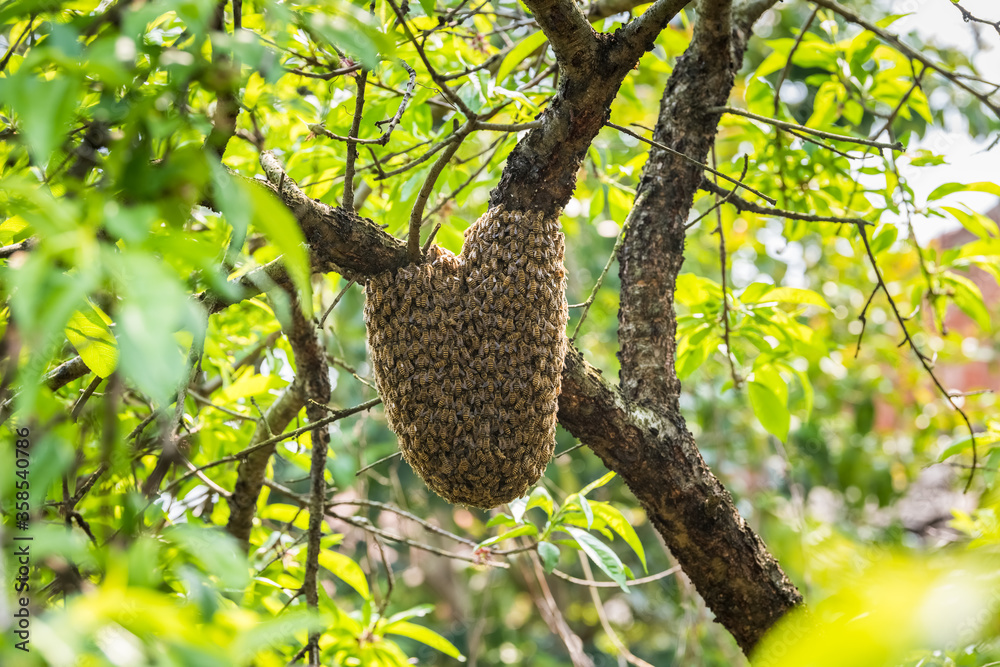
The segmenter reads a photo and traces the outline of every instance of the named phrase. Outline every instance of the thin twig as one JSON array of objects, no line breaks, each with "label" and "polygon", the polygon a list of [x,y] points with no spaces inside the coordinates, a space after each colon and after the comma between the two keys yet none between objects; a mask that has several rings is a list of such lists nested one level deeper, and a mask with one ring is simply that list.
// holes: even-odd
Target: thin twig
[{"label": "thin twig", "polygon": [[327,507],[331,508],[342,505],[366,507],[373,507],[383,511],[390,512],[419,524],[427,530],[457,542],[474,547],[478,545],[476,541],[452,533],[416,515],[390,504],[366,499],[345,499],[329,502]]},{"label": "thin twig", "polygon": [[902,151],[906,149],[900,141],[891,144],[872,140],[827,132],[792,123],[757,115],[745,110],[728,107],[712,107],[710,111],[745,117],[760,122],[766,123],[785,130],[799,132],[830,140],[853,143],[870,147],[898,151]]},{"label": "thin twig", "polygon": [[424,211],[429,197],[439,176],[460,146],[462,142],[475,127],[475,121],[468,121],[455,133],[455,138],[447,147],[435,162],[426,178],[413,206],[410,217],[407,244],[407,253],[411,262],[418,262],[421,256],[420,237],[420,230]]},{"label": "thin twig", "polygon": [[604,280],[621,247],[630,223],[627,219],[619,233],[614,246],[604,267],[593,287],[586,301],[581,305],[584,309],[569,341],[570,344],[574,343],[582,325],[587,317],[590,308],[596,297],[596,295]]},{"label": "thin twig", "polygon": [[780,94],[781,88],[791,69],[794,55],[798,49],[812,24],[820,8],[815,7],[803,25],[788,55],[784,66],[775,87],[774,104],[774,115],[777,116],[780,109]]},{"label": "thin twig", "polygon": [[[721,199],[718,198],[718,192],[715,193],[716,197],[715,203],[703,213],[691,221],[685,224],[685,230],[689,229],[706,217],[713,211],[717,209],[730,200],[736,193],[736,189],[730,191]],[[748,157],[744,154],[744,165],[740,181],[745,177],[748,167]]]},{"label": "thin twig", "polygon": [[[343,208],[351,212],[355,211],[354,198],[354,187],[353,183],[355,172],[355,165],[358,153],[357,141],[349,141],[347,147],[344,181]],[[367,69],[362,69],[356,80],[357,89],[355,111],[349,134],[349,139],[356,140],[359,135],[365,100],[365,89],[368,73]]]},{"label": "thin twig", "polygon": [[881,284],[876,284],[859,315],[858,318],[862,325],[861,331],[859,332],[856,350],[854,355],[855,359],[858,358],[860,351],[864,334],[866,329],[867,321],[867,311],[875,296],[881,288]]},{"label": "thin twig", "polygon": [[[555,568],[551,573],[562,579],[575,584],[595,588],[621,588],[617,582],[607,581],[597,581],[592,579],[581,579],[568,574]],[[628,580],[627,583],[630,586],[648,583],[659,580],[666,577],[681,571],[680,565],[677,565],[659,573],[636,579]]]},{"label": "thin twig", "polygon": [[[827,223],[873,226],[873,223],[862,218],[852,217],[821,216],[801,213],[784,209],[764,207],[746,200],[738,196],[732,196],[728,200],[738,211],[748,211],[753,213],[809,222],[829,222]],[[706,179],[701,182],[700,188],[704,190],[722,195],[730,195],[734,192],[717,185]]]},{"label": "thin twig", "polygon": [[[352,408],[346,409],[319,420],[312,424],[298,428],[266,440],[246,448],[235,454],[226,456],[202,465],[197,469],[201,471],[228,463],[244,460],[250,453],[290,439],[296,438],[300,435],[370,408],[381,403],[381,398],[375,398]],[[168,494],[193,475],[192,471],[171,483],[163,492]]]},{"label": "thin twig", "polygon": [[[653,665],[635,656],[625,645],[611,626],[598,592],[596,588],[590,587],[590,594],[593,604],[606,635],[621,656],[629,663],[637,667],[653,667]],[[581,562],[581,566],[588,580],[593,581],[593,574],[586,555],[579,552],[578,556]]]},{"label": "thin twig", "polygon": [[371,463],[366,465],[361,468],[356,472],[356,476],[360,476],[364,472],[382,463],[401,456],[401,452],[397,451],[387,456],[381,458]]},{"label": "thin twig", "polygon": [[[432,244],[435,237],[437,233],[442,227],[442,223],[438,222],[434,226],[424,243],[421,249],[421,257],[425,257]],[[426,219],[426,215],[424,219]]]},{"label": "thin twig", "polygon": [[394,0],[386,0],[393,10],[409,41],[413,44],[432,79],[439,87],[445,98],[450,102],[469,120],[473,120],[478,117],[447,84],[431,64],[421,44],[415,37],[402,11]]},{"label": "thin twig", "polygon": [[[719,250],[721,270],[722,304],[721,320],[724,326],[723,336],[728,360],[735,389],[740,389],[741,379],[736,367],[736,362],[731,343],[731,335],[729,317],[727,263],[727,254],[724,231],[719,198],[718,194],[714,194],[716,200],[717,232],[719,236]],[[744,155],[744,168],[741,180],[745,177],[748,161]],[[716,155],[714,144],[712,150],[713,165],[716,163]]]},{"label": "thin twig", "polygon": [[338,304],[347,292],[356,282],[355,280],[350,280],[346,286],[338,293],[334,300],[325,312],[319,321],[318,326],[322,328],[327,318],[332,311]]},{"label": "thin twig", "polygon": [[444,557],[480,565],[486,565],[506,569],[510,567],[508,563],[490,561],[476,556],[469,556],[445,550],[398,535],[389,532],[375,526],[368,520],[363,518],[343,515],[328,510],[326,515],[357,527],[391,541],[400,543]]},{"label": "thin twig", "polygon": [[101,376],[95,376],[94,378],[84,390],[72,407],[71,414],[71,420],[76,423],[81,412],[89,399],[104,380]]},{"label": "thin twig", "polygon": [[709,172],[742,188],[766,201],[773,206],[776,204],[776,200],[760,192],[741,182],[713,169],[709,166],[661,143],[644,137],[626,128],[610,122],[605,122],[607,126],[620,131],[648,144],[678,157],[688,162],[698,166]]},{"label": "thin twig", "polygon": [[903,332],[904,342],[909,345],[941,394],[945,397],[950,405],[960,416],[969,431],[973,456],[972,467],[965,489],[965,493],[970,489],[978,461],[978,456],[975,432],[970,420],[965,412],[957,403],[954,397],[944,387],[933,371],[929,358],[917,348],[906,325],[906,320],[899,311],[897,306],[887,287],[869,242],[866,230],[863,225],[857,225],[866,250],[867,255],[876,275],[877,281],[885,294],[896,319]]},{"label": "thin twig", "polygon": [[[860,16],[850,9],[841,5],[834,0],[811,0],[816,4],[831,10],[838,14],[847,21],[854,23],[877,35],[881,40],[892,46],[899,52],[912,60],[916,60],[922,63],[928,68],[937,72],[963,90],[972,95],[991,110],[1000,119],[1000,106],[989,99],[989,94],[981,92],[977,90],[963,81],[964,76],[946,69],[926,56],[921,50],[910,47],[902,42],[899,37]],[[995,88],[996,84],[989,83]]]}]

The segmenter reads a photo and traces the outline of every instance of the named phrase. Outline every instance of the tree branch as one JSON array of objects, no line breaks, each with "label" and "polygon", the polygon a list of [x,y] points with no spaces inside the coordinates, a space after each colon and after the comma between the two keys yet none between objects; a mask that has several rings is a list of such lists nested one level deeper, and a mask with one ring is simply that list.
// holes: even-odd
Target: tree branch
[{"label": "tree branch", "polygon": [[845,224],[870,226],[874,224],[862,218],[850,217],[822,216],[763,206],[754,203],[740,197],[733,192],[705,179],[698,188],[719,195],[724,195],[727,203],[731,204],[739,211],[747,211],[758,214],[808,222],[825,222],[837,224]]},{"label": "tree branch", "polygon": [[325,272],[335,271],[349,279],[363,281],[365,277],[406,264],[406,248],[403,242],[386,233],[372,221],[340,208],[334,208],[308,197],[291,178],[287,177],[278,159],[269,150],[260,154],[260,163],[275,192],[300,223],[311,251],[314,270]]},{"label": "tree branch", "polygon": [[692,42],[676,64],[664,92],[653,137],[658,146],[652,147],[629,219],[630,229],[619,253],[621,285],[620,326],[621,391],[607,388],[575,352],[567,355],[559,417],[565,427],[594,450],[610,469],[619,473],[640,502],[675,557],[711,609],[747,655],[776,620],[801,602],[801,597],[757,535],[745,524],[727,491],[706,466],[679,410],[680,383],[675,370],[676,341],[675,286],[683,262],[686,225],[695,192],[704,180],[703,169],[680,155],[703,163],[713,145],[721,114],[718,109],[729,95],[746,46],[747,33],[741,25],[734,28],[729,0],[702,0]]},{"label": "tree branch", "polygon": [[721,624],[732,633],[746,654],[780,617],[803,600],[765,546],[736,510],[731,495],[707,467],[679,414],[666,416],[638,405],[612,386],[571,347],[566,356],[558,414],[560,423],[595,452],[608,468],[618,473],[642,505],[656,528]]},{"label": "tree branch", "polygon": [[[267,467],[277,443],[251,451],[239,465],[237,473],[237,480],[228,501],[230,508],[230,514],[226,530],[242,544],[245,550],[248,549],[250,534],[260,492],[263,485]],[[257,445],[273,437],[273,433],[283,431],[299,412],[305,403],[305,399],[302,383],[297,376],[295,381],[287,387],[268,409],[258,424],[250,441],[250,446]]]},{"label": "tree branch", "polygon": [[542,31],[547,37],[559,64],[566,74],[586,68],[597,54],[598,46],[597,35],[577,4],[574,0],[525,0],[525,4],[531,11]]}]

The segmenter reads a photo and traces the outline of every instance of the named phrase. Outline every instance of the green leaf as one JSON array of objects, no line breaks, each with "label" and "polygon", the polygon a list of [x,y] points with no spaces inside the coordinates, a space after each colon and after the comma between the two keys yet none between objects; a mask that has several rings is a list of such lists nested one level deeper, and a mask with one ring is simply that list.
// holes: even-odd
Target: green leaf
[{"label": "green leaf", "polygon": [[559,529],[571,535],[584,553],[617,584],[627,593],[629,592],[626,581],[626,575],[623,565],[617,555],[605,544],[589,533],[581,529],[570,526],[564,526]]},{"label": "green leaf", "polygon": [[20,118],[24,136],[36,160],[43,165],[47,163],[51,154],[62,144],[76,108],[79,88],[79,79],[64,72],[52,78],[37,77],[26,67],[13,76],[0,80],[0,98],[9,102]]},{"label": "green leaf", "polygon": [[554,502],[550,494],[545,488],[539,486],[533,489],[528,499],[525,511],[532,508],[537,507],[543,509],[550,518],[554,510]]},{"label": "green leaf", "polygon": [[461,662],[467,660],[455,646],[441,635],[428,628],[405,621],[386,625],[383,629],[383,633],[402,636],[424,644],[441,652]]},{"label": "green leaf", "polygon": [[739,295],[739,299],[742,303],[753,304],[763,301],[770,301],[770,299],[763,298],[776,287],[770,283],[754,282],[747,286]]},{"label": "green leaf", "polygon": [[757,381],[748,382],[748,393],[754,412],[762,426],[770,433],[782,441],[786,441],[790,424],[790,416],[786,402],[781,401],[777,395],[766,385]]},{"label": "green leaf", "polygon": [[523,522],[523,516],[527,508],[527,499],[523,497],[512,500],[508,504],[514,522],[519,524]]},{"label": "green leaf", "polygon": [[608,503],[600,502],[592,502],[591,506],[596,516],[602,520],[630,546],[642,563],[644,571],[648,572],[643,546],[633,527],[617,508]]},{"label": "green leaf", "polygon": [[[925,149],[921,149],[915,152],[915,156],[911,158],[910,163],[913,166],[936,166],[947,163],[946,159],[942,156]],[[927,122],[931,122],[929,118]]]},{"label": "green leaf", "polygon": [[538,529],[534,524],[528,523],[519,526],[503,534],[494,536],[483,541],[478,544],[476,548],[481,548],[489,546],[505,540],[528,535],[533,536],[538,534]]},{"label": "green leaf", "polygon": [[328,5],[328,10],[307,13],[307,18],[310,27],[330,43],[347,52],[353,57],[359,60],[369,69],[374,69],[381,58],[391,57],[395,51],[393,40],[380,30],[377,17],[349,3],[339,3],[335,5]]},{"label": "green leaf", "polygon": [[682,273],[677,277],[675,290],[677,302],[687,306],[693,306],[709,302],[721,302],[722,292],[720,285],[709,279],[690,273]]},{"label": "green leaf", "polygon": [[545,573],[551,573],[558,563],[560,554],[560,550],[558,546],[550,542],[540,542],[537,547],[539,556],[541,559]]},{"label": "green leaf", "polygon": [[[955,442],[944,450],[938,458],[938,462],[942,462],[955,455],[972,449],[973,442],[971,437],[967,437]],[[1000,442],[1000,433],[988,432],[977,433],[975,439],[976,446],[981,447],[995,444]]]},{"label": "green leaf", "polygon": [[615,478],[616,473],[612,471],[607,473],[597,480],[584,487],[579,493],[580,496],[585,496],[595,489],[605,485]]},{"label": "green leaf", "polygon": [[117,342],[108,325],[109,318],[92,303],[91,308],[84,311],[76,311],[70,318],[65,329],[65,335],[76,350],[87,367],[99,377],[106,378],[114,372],[118,362],[118,351]]},{"label": "green leaf", "polygon": [[384,627],[388,627],[399,622],[406,621],[413,618],[417,618],[426,616],[434,611],[435,607],[433,604],[425,603],[397,613],[388,618]]},{"label": "green leaf", "polygon": [[139,388],[160,403],[169,404],[174,393],[187,372],[185,356],[173,333],[186,326],[192,329],[200,325],[176,276],[168,272],[154,255],[131,252],[123,254],[115,263],[110,257],[106,259],[112,266],[117,263],[119,285],[124,298],[116,310],[116,329],[122,370]]},{"label": "green leaf", "polygon": [[769,357],[761,356],[756,361],[754,367],[754,373],[751,379],[769,388],[782,402],[787,403],[788,397],[788,389],[787,384],[776,367],[770,363]]},{"label": "green leaf", "polygon": [[350,557],[335,551],[325,549],[320,551],[318,558],[319,564],[353,588],[364,600],[371,600],[371,595],[368,583],[364,573],[360,566]]},{"label": "green leaf", "polygon": [[888,224],[882,226],[882,229],[872,238],[870,243],[873,253],[878,254],[889,249],[896,240],[898,233],[898,228],[894,225]]},{"label": "green leaf", "polygon": [[500,513],[490,518],[485,527],[494,527],[499,525],[507,527],[512,527],[517,525],[517,522],[511,516],[504,513]]},{"label": "green leaf", "polygon": [[769,291],[766,295],[766,301],[775,301],[783,303],[810,305],[830,310],[830,306],[820,294],[811,290],[791,287],[779,287]]},{"label": "green leaf", "polygon": [[229,589],[240,590],[247,586],[250,580],[250,572],[248,568],[245,555],[233,537],[218,528],[183,523],[166,528],[162,534],[164,539],[182,549],[203,568],[206,573],[219,578],[222,586]]},{"label": "green leaf", "polygon": [[[586,525],[589,530],[593,527],[594,519],[594,515],[589,502],[584,495],[576,494],[574,501],[579,505],[586,520]],[[566,504],[569,504],[568,500]]]},{"label": "green leaf", "polygon": [[951,293],[952,301],[984,331],[991,330],[991,318],[984,302],[983,296],[978,286],[966,277],[947,271],[942,277],[942,283]]},{"label": "green leaf", "polygon": [[433,17],[435,10],[435,0],[420,0],[420,4],[423,9],[425,13],[428,17]]},{"label": "green leaf", "polygon": [[997,223],[992,220],[988,217],[970,209],[963,210],[953,207],[943,207],[941,208],[949,213],[962,224],[964,228],[979,238],[988,240],[1000,234]]},{"label": "green leaf", "polygon": [[952,182],[944,184],[938,187],[930,193],[927,198],[928,202],[936,200],[953,193],[958,192],[983,192],[995,195],[1000,196],[1000,184],[989,182],[977,182],[966,184]]},{"label": "green leaf", "polygon": [[498,69],[495,81],[499,84],[523,61],[527,58],[547,41],[544,33],[540,30],[525,38],[505,56]]}]

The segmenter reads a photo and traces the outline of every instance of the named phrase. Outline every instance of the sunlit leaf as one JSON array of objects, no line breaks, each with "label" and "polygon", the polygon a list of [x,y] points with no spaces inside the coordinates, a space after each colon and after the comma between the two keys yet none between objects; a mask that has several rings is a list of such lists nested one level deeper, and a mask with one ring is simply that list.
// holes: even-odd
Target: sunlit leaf
[{"label": "sunlit leaf", "polygon": [[105,378],[111,375],[117,366],[118,360],[117,342],[108,325],[109,318],[92,303],[91,308],[84,311],[76,311],[67,323],[65,331],[67,338],[77,351],[88,368],[100,377]]},{"label": "sunlit leaf", "polygon": [[428,628],[404,621],[385,625],[384,633],[407,637],[431,647],[461,662],[465,662],[466,659],[454,645],[442,636]]},{"label": "sunlit leaf", "polygon": [[790,422],[790,415],[786,403],[780,400],[778,396],[766,385],[759,382],[748,382],[748,394],[755,414],[763,427],[770,433],[784,442],[787,438]]},{"label": "sunlit leaf", "polygon": [[364,599],[370,599],[371,595],[367,579],[361,567],[351,558],[338,552],[327,549],[322,549],[319,554],[319,564],[350,586]]},{"label": "sunlit leaf", "polygon": [[591,534],[584,530],[570,526],[564,526],[559,528],[571,535],[581,550],[604,572],[627,593],[628,589],[626,581],[626,576],[624,567],[617,555],[605,544]]}]

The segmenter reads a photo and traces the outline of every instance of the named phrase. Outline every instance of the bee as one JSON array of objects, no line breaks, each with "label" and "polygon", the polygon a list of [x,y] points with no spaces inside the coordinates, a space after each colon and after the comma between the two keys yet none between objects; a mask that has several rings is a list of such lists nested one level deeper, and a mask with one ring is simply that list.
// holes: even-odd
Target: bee
[{"label": "bee", "polygon": [[535,373],[532,378],[531,383],[533,388],[537,390],[541,387],[543,383],[543,379],[541,373]]},{"label": "bee", "polygon": [[423,344],[425,348],[429,347],[430,342],[429,337],[429,330],[425,328],[422,335]]}]

